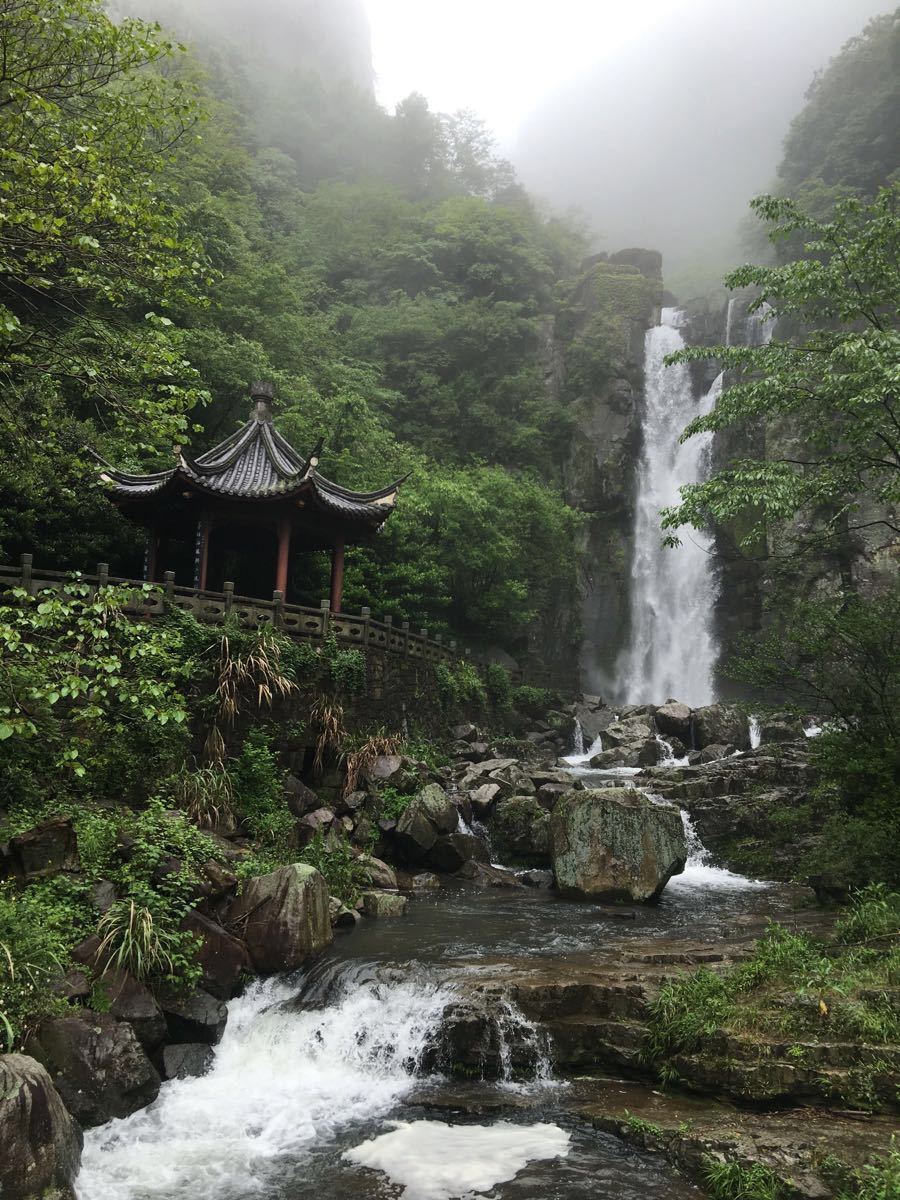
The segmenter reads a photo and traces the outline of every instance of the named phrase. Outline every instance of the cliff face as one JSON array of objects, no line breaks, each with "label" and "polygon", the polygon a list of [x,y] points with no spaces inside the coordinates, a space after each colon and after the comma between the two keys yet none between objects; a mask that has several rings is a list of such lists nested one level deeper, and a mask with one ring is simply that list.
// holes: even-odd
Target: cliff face
[{"label": "cliff face", "polygon": [[582,612],[581,683],[587,690],[603,692],[613,679],[616,660],[627,637],[629,621],[628,598],[634,516],[635,474],[639,460],[645,331],[656,322],[662,298],[661,256],[655,251],[629,249],[610,256],[598,255],[584,261],[580,274],[565,287],[553,334],[550,384],[567,403],[573,421],[569,451],[562,470],[567,501],[589,517],[582,535],[585,558]]}]

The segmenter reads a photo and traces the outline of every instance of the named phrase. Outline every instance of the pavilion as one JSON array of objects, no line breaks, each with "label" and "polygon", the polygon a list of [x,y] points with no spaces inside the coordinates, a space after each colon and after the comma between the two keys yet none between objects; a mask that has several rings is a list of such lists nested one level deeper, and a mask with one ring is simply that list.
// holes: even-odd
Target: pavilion
[{"label": "pavilion", "polygon": [[330,611],[341,611],[345,546],[369,542],[394,510],[401,480],[373,493],[353,492],[327,480],[317,470],[321,441],[307,459],[300,455],[275,428],[272,415],[273,385],[255,382],[250,388],[254,408],[245,426],[194,460],[179,451],[175,467],[148,475],[130,474],[105,466],[101,474],[111,499],[126,517],[148,530],[144,577],[156,582],[177,558],[172,543],[188,543],[193,549],[193,586],[202,591],[238,577],[244,595],[265,596],[271,585],[286,599],[292,555],[298,551],[331,551]]}]

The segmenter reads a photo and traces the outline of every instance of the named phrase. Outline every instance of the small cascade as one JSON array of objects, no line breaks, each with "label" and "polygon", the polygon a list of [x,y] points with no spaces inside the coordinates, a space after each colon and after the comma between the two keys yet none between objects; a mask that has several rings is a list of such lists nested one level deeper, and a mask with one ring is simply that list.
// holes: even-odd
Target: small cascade
[{"label": "small cascade", "polygon": [[657,734],[655,740],[659,744],[663,751],[663,756],[658,765],[663,766],[672,766],[679,767],[688,765],[689,761],[687,756],[677,757],[671,743],[664,739],[661,735]]},{"label": "small cascade", "polygon": [[751,749],[755,749],[759,747],[761,743],[761,726],[760,719],[754,715],[749,716],[749,736]]},{"label": "small cascade", "polygon": [[563,757],[561,761],[571,767],[584,767],[589,763],[591,758],[600,753],[603,749],[602,740],[602,735],[598,735],[587,749],[584,748],[583,732],[579,724],[580,738],[576,737],[572,754]]},{"label": "small cascade", "polygon": [[191,1196],[193,1200],[210,1200],[264,1194],[263,1179],[276,1161],[297,1154],[353,1122],[368,1120],[391,1109],[414,1085],[420,1064],[439,1036],[443,1013],[456,994],[450,985],[413,977],[365,972],[359,967],[323,975],[281,977],[256,983],[229,1005],[229,1021],[209,1072],[201,1077],[168,1082],[154,1106],[86,1133],[82,1169],[77,1181],[78,1200],[150,1200],[154,1197]]},{"label": "small cascade", "polygon": [[694,397],[688,365],[665,366],[666,357],[686,346],[680,330],[683,315],[675,308],[664,308],[660,324],[647,332],[645,340],[645,409],[642,453],[638,471],[631,584],[631,635],[620,665],[621,695],[631,703],[657,701],[660,696],[676,695],[694,708],[714,700],[714,669],[718,653],[712,623],[717,586],[712,561],[712,538],[697,530],[685,530],[682,543],[676,550],[663,547],[659,510],[679,503],[681,485],[699,482],[706,474],[712,434],[698,435],[681,444],[680,433],[693,418],[712,409],[723,387],[721,373],[699,405]]},{"label": "small cascade", "polygon": [[573,739],[572,757],[577,758],[584,755],[584,732],[580,721],[576,716],[574,728]]},{"label": "small cascade", "polygon": [[688,856],[684,872],[668,881],[667,889],[680,893],[695,891],[753,891],[768,888],[768,883],[748,878],[710,864],[710,852],[703,844],[688,812],[682,808],[681,815],[687,846]]}]

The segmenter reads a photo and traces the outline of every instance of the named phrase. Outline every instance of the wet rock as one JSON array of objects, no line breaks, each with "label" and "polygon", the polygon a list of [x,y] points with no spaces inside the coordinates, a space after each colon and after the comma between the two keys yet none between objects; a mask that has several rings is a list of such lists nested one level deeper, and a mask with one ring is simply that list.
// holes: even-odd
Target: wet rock
[{"label": "wet rock", "polygon": [[436,784],[429,784],[415,795],[397,822],[395,838],[399,848],[408,860],[414,862],[423,858],[434,845],[441,834],[448,834],[455,831],[458,825],[458,814],[454,804],[443,788]]},{"label": "wet rock", "polygon": [[98,913],[103,914],[114,904],[117,898],[115,886],[110,880],[99,880],[92,885],[89,892],[89,900]]},{"label": "wet rock", "polygon": [[427,862],[434,870],[446,873],[457,872],[466,862],[473,861],[489,862],[489,854],[482,840],[470,833],[456,832],[438,838],[427,857]]},{"label": "wet rock", "polygon": [[203,1043],[214,1046],[221,1038],[227,1021],[227,1010],[224,1003],[200,989],[183,996],[172,996],[163,999],[162,1006],[168,1027],[169,1039],[172,1043]]},{"label": "wet rock", "polygon": [[666,747],[655,737],[646,741],[640,748],[638,752],[637,765],[642,767],[649,766],[655,766],[661,762],[666,756]]},{"label": "wet rock", "polygon": [[676,701],[670,700],[656,710],[654,717],[659,732],[666,738],[676,737],[686,745],[690,745],[691,739],[691,731],[692,711],[689,706]]},{"label": "wet rock", "polygon": [[214,1053],[211,1046],[205,1043],[183,1043],[166,1046],[162,1054],[163,1073],[164,1079],[183,1079],[205,1075],[209,1071],[214,1059]]},{"label": "wet rock", "polygon": [[699,754],[699,763],[705,763],[712,762],[726,758],[733,754],[736,748],[732,745],[726,745],[712,744],[705,747]]},{"label": "wet rock", "polygon": [[517,764],[512,765],[494,770],[490,774],[489,779],[500,786],[501,794],[505,796],[518,795],[532,795],[537,791],[529,775]]},{"label": "wet rock", "polygon": [[660,893],[670,877],[684,870],[687,852],[681,817],[677,809],[656,805],[635,789],[607,788],[569,793],[560,800],[550,818],[550,833],[554,875],[559,889],[564,895],[581,898],[648,900]]},{"label": "wet rock", "polygon": [[656,731],[648,720],[640,716],[637,716],[621,720],[609,726],[603,736],[603,745],[608,748],[613,747],[639,745],[654,737]]},{"label": "wet rock", "polygon": [[399,755],[378,755],[366,772],[369,780],[373,782],[385,782],[393,780],[404,769],[404,758]]},{"label": "wet rock", "polygon": [[548,811],[552,811],[560,796],[572,789],[572,784],[570,780],[568,783],[549,782],[540,784],[537,793],[538,802]]},{"label": "wet rock", "polygon": [[549,824],[550,816],[534,796],[512,796],[499,802],[494,811],[490,825],[492,842],[501,858],[531,866],[543,867],[549,864],[550,848]]},{"label": "wet rock", "polygon": [[607,770],[619,766],[637,767],[641,743],[631,745],[625,744],[602,751],[592,757],[589,761],[590,767],[597,770]]},{"label": "wet rock", "polygon": [[196,935],[200,943],[197,957],[202,971],[201,983],[204,989],[219,999],[224,1000],[230,999],[236,992],[243,973],[250,969],[250,958],[245,944],[229,933],[218,923],[194,910],[186,915],[180,927]]},{"label": "wet rock", "polygon": [[441,883],[440,877],[432,872],[424,871],[412,874],[402,871],[397,873],[398,885],[401,891],[406,892],[427,891],[440,889]]},{"label": "wet rock", "polygon": [[305,784],[293,775],[288,775],[284,783],[283,790],[290,811],[295,817],[300,818],[320,807],[319,796]]},{"label": "wet rock", "polygon": [[481,819],[485,819],[489,814],[494,804],[502,794],[500,785],[494,782],[482,784],[469,794],[469,800],[474,814]]},{"label": "wet rock", "polygon": [[362,892],[362,910],[365,916],[372,918],[388,918],[404,916],[408,903],[408,898],[397,893],[376,891]]},{"label": "wet rock", "polygon": [[247,881],[243,891],[229,909],[229,924],[242,934],[254,968],[262,974],[294,969],[325,947],[332,939],[327,886],[322,875],[311,866],[296,863]]},{"label": "wet rock", "polygon": [[6,849],[7,868],[22,883],[51,877],[61,873],[77,871],[80,865],[76,835],[71,820],[65,817],[59,817],[44,822],[11,838]]},{"label": "wet rock", "polygon": [[78,1172],[83,1138],[78,1125],[66,1109],[45,1067],[33,1058],[20,1054],[0,1055],[0,1194],[7,1200],[31,1200],[39,1196],[54,1200],[69,1200],[75,1196],[70,1186]]},{"label": "wet rock", "polygon": [[750,748],[749,721],[745,712],[735,706],[722,704],[714,704],[694,710],[694,744],[701,750],[710,745],[722,745],[733,744],[737,749],[746,750]]},{"label": "wet rock", "polygon": [[775,714],[760,723],[760,741],[762,745],[795,741],[801,741],[805,736],[803,723],[800,719],[789,714]]},{"label": "wet rock", "polygon": [[82,1010],[75,1015],[44,1021],[28,1043],[27,1051],[47,1068],[66,1107],[83,1127],[91,1127],[115,1118],[125,1117],[152,1102],[159,1093],[160,1079],[128,1023],[117,1021],[111,1014]]},{"label": "wet rock", "polygon": [[85,1001],[89,998],[92,988],[91,982],[85,972],[77,969],[71,969],[53,983],[52,987],[54,994],[58,995],[70,1002]]},{"label": "wet rock", "polygon": [[365,878],[366,883],[371,887],[376,889],[397,891],[398,886],[397,875],[393,868],[380,859],[370,855],[360,855],[356,864],[360,872]]},{"label": "wet rock", "polygon": [[548,890],[552,888],[554,884],[554,878],[551,870],[541,869],[530,869],[523,871],[517,872],[516,877],[521,883],[530,888]]},{"label": "wet rock", "polygon": [[476,727],[470,723],[464,723],[453,727],[451,730],[451,736],[454,741],[467,742],[478,741],[478,732]]},{"label": "wet rock", "polygon": [[113,967],[107,967],[97,981],[97,985],[109,1002],[109,1013],[118,1020],[129,1022],[142,1047],[151,1054],[166,1038],[167,1028],[165,1019],[158,1003],[148,988],[126,971]]},{"label": "wet rock", "polygon": [[520,887],[521,885],[516,873],[512,869],[481,862],[469,861],[459,870],[459,876],[483,887]]},{"label": "wet rock", "polygon": [[236,890],[238,882],[238,877],[224,865],[211,859],[203,863],[200,868],[202,893],[210,900],[219,900]]}]

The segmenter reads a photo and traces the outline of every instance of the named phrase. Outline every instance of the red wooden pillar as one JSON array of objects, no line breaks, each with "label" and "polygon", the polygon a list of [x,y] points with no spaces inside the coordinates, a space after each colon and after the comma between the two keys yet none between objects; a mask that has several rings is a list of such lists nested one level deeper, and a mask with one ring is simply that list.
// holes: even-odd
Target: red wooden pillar
[{"label": "red wooden pillar", "polygon": [[200,525],[199,568],[197,585],[200,591],[205,591],[207,587],[209,544],[212,523],[207,513],[202,515]]},{"label": "red wooden pillar", "polygon": [[280,591],[284,599],[287,595],[287,589],[289,566],[289,559],[291,535],[291,523],[289,517],[282,517],[279,522],[278,529],[278,551],[275,584],[275,590]]},{"label": "red wooden pillar", "polygon": [[332,549],[330,595],[330,611],[338,614],[341,610],[344,569],[344,558],[345,546],[344,537],[340,535],[335,539]]}]

